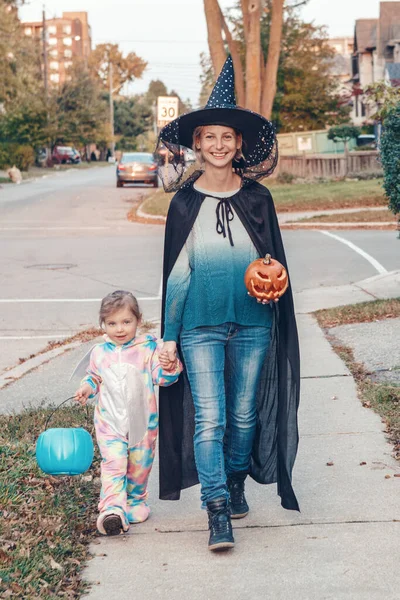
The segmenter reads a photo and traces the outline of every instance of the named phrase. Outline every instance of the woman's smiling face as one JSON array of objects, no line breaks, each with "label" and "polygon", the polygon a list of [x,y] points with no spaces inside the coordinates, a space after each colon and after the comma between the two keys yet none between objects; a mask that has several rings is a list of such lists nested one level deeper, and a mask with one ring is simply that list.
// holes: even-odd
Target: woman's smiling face
[{"label": "woman's smiling face", "polygon": [[241,148],[242,142],[241,135],[237,135],[234,129],[229,127],[217,125],[203,126],[200,135],[196,141],[196,149],[200,151],[204,161],[215,167],[225,167],[232,162],[237,152]]}]

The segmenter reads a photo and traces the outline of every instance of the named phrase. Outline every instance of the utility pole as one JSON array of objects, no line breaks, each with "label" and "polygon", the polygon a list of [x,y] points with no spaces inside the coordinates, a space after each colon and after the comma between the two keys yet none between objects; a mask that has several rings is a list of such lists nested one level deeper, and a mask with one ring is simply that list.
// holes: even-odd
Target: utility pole
[{"label": "utility pole", "polygon": [[113,65],[109,56],[109,94],[110,100],[109,98],[110,108],[110,118],[111,138],[112,136],[111,145],[111,153],[114,158],[115,154],[114,130],[114,114],[113,91]]},{"label": "utility pole", "polygon": [[[45,7],[43,4],[42,17],[42,31],[43,53],[43,65],[44,85],[45,99],[46,115],[47,127],[49,124],[49,118],[48,95],[48,65],[47,42],[47,31],[46,24]],[[50,142],[46,146],[47,161],[51,162],[52,151]]]},{"label": "utility pole", "polygon": [[45,8],[43,5],[42,18],[42,31],[43,53],[43,70],[44,80],[45,96],[46,104],[48,99],[48,66],[47,43],[47,33],[45,13]]}]

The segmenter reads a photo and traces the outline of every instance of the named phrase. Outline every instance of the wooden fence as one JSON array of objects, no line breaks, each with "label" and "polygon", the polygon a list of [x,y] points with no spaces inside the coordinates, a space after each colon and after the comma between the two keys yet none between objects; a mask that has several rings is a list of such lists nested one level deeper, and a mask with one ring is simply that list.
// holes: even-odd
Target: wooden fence
[{"label": "wooden fence", "polygon": [[282,155],[279,160],[278,167],[276,174],[288,173],[301,178],[337,178],[344,177],[350,174],[355,174],[365,172],[377,173],[382,171],[382,167],[379,161],[379,152],[375,151],[359,151],[341,155],[333,154],[324,154],[312,155],[308,154],[298,155]]}]

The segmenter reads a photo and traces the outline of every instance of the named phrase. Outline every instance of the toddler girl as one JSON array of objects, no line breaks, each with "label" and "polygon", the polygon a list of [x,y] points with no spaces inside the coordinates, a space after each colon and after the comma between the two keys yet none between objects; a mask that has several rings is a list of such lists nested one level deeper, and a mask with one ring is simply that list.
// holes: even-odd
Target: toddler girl
[{"label": "toddler girl", "polygon": [[142,318],[136,298],[128,291],[115,291],[104,298],[101,303],[99,322],[105,332],[104,341],[92,349],[87,373],[75,395],[75,399],[83,405],[98,394],[95,406],[94,421],[97,441],[102,458],[101,469],[101,492],[97,525],[99,532],[105,535],[116,535],[129,529],[129,524],[145,521],[149,515],[150,509],[147,503],[147,485],[154,457],[158,426],[158,417],[154,385],[168,386],[176,382],[182,369],[180,360],[173,361],[159,356],[161,345],[154,336],[146,334],[136,337],[136,332]]}]

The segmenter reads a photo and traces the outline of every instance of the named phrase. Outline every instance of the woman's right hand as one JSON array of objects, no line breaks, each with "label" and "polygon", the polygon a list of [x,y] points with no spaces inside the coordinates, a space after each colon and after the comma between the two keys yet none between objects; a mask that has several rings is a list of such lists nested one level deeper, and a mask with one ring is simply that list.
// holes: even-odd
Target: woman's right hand
[{"label": "woman's right hand", "polygon": [[85,383],[76,391],[73,398],[83,406],[85,406],[87,402],[89,397],[92,393],[93,391],[91,386],[87,383]]}]

